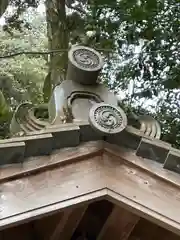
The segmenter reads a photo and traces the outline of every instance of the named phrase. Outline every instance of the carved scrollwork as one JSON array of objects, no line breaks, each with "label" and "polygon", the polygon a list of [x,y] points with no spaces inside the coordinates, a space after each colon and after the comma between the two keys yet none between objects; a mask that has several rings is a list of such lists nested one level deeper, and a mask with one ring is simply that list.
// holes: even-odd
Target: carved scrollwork
[{"label": "carved scrollwork", "polygon": [[139,118],[140,126],[140,130],[143,134],[152,138],[159,139],[160,139],[161,135],[161,129],[160,125],[157,120],[156,121],[153,117],[145,115],[144,116],[140,116]]},{"label": "carved scrollwork", "polygon": [[103,134],[107,135],[108,134],[116,134],[122,131],[127,125],[127,118],[124,112],[121,108],[109,105],[110,104],[98,103],[100,104],[95,104],[90,110],[89,117],[89,121],[92,127],[96,130]]},{"label": "carved scrollwork", "polygon": [[133,117],[131,116],[132,117],[127,120],[129,120],[129,124],[127,129],[126,130],[131,133],[137,135],[137,134],[141,134],[148,137],[156,139],[160,139],[161,135],[161,127],[158,121],[152,117],[148,115],[144,115],[138,116],[137,115],[133,113]]},{"label": "carved scrollwork", "polygon": [[25,135],[29,133],[30,132],[41,130],[47,126],[49,125],[48,119],[44,120],[46,119],[42,120],[38,115],[38,112],[41,112],[40,115],[43,115],[42,112],[47,112],[48,110],[47,106],[43,105],[42,105],[35,107],[30,103],[26,102],[19,105],[15,112],[11,122],[10,129],[12,135],[14,135],[18,136],[18,133],[21,133],[21,135]]},{"label": "carved scrollwork", "polygon": [[97,95],[93,93],[85,91],[81,92],[83,91],[74,91],[76,92],[72,92],[72,93],[68,98],[68,106],[71,110],[72,106],[72,103],[75,99],[80,98],[86,98],[92,100],[97,103],[103,102],[102,101],[102,99]]},{"label": "carved scrollwork", "polygon": [[[95,103],[99,103],[102,102],[102,99],[97,95],[93,93],[84,91],[74,91],[76,92],[72,92],[70,96],[67,99],[67,105],[68,111],[73,120],[84,120],[86,119],[82,119],[81,113],[87,111],[87,119],[85,120],[88,120],[88,116],[89,110],[88,111],[89,106]],[[76,110],[73,111],[74,107],[74,105],[73,107],[75,101],[78,100],[79,98],[82,102],[83,99],[87,99],[88,103],[87,101],[86,106],[81,106],[80,110],[78,110],[75,115],[75,117],[73,112],[75,112]],[[78,112],[80,113],[78,116]],[[79,106],[78,107],[79,109]]]}]

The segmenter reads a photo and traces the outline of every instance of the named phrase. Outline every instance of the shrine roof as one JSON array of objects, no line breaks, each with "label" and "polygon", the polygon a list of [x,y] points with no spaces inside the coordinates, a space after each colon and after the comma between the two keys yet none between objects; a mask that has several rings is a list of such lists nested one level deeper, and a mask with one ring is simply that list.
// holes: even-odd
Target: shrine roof
[{"label": "shrine roof", "polygon": [[[127,226],[133,225],[128,231],[128,237],[140,218],[144,218],[160,226],[180,235],[180,220],[179,195],[180,181],[179,177],[180,171],[180,151],[174,148],[168,143],[160,140],[161,130],[159,123],[150,116],[128,116],[120,106],[116,96],[105,86],[98,82],[98,74],[102,67],[103,62],[99,53],[87,47],[76,46],[69,51],[69,60],[66,80],[55,88],[48,105],[34,106],[30,103],[23,103],[19,105],[14,114],[11,123],[10,130],[12,137],[8,139],[0,140],[0,230],[29,221],[35,221],[40,218],[44,221],[44,217],[60,211],[60,215],[64,212],[60,221],[55,229],[51,239],[59,239],[58,235],[62,239],[69,239],[78,228],[77,220],[83,219],[83,215],[88,219],[96,219],[91,217],[91,202],[102,200],[98,206],[106,206],[107,202],[111,205],[112,215],[109,211],[108,224],[102,225],[102,232],[107,230],[111,224],[111,220],[115,219],[113,225],[118,231],[111,230],[110,237],[116,231],[119,239],[119,233],[123,231],[118,223],[122,222],[127,233]],[[87,231],[94,229],[94,225],[88,224]],[[38,109],[42,114],[45,118],[36,115]],[[167,239],[174,239],[171,234]],[[127,210],[122,216],[123,209]],[[63,237],[68,233],[69,238]],[[75,212],[78,216],[73,217]],[[133,218],[133,223],[129,224]],[[127,221],[124,226],[125,218]]]},{"label": "shrine roof", "polygon": [[0,140],[0,167],[2,170],[10,165],[22,164],[28,161],[32,161],[38,157],[43,156],[49,156],[55,151],[59,149],[69,149],[73,147],[77,147],[84,142],[96,141],[100,140],[114,145],[115,146],[123,147],[127,152],[132,152],[138,157],[147,161],[153,161],[157,163],[162,169],[166,169],[173,172],[180,174],[180,151],[172,147],[169,143],[144,135],[141,131],[130,126],[127,126],[121,133],[115,134],[108,136],[103,136],[97,132],[92,128],[88,122],[82,122],[78,124],[68,123],[56,125],[39,131],[30,132],[25,136],[15,137],[9,138],[11,139]]},{"label": "shrine roof", "polygon": [[[65,148],[76,147],[84,142],[101,140],[121,147],[125,147],[127,151],[134,151],[136,156],[156,162],[163,168],[180,174],[180,151],[174,148],[166,142],[159,140],[161,135],[161,129],[159,124],[156,120],[149,116],[134,116],[138,123],[138,128],[130,119],[120,106],[116,96],[105,86],[99,83],[98,78],[99,73],[103,65],[103,60],[100,54],[93,49],[87,47],[75,45],[71,48],[68,55],[68,66],[66,80],[55,88],[48,105],[43,105],[36,107],[29,103],[23,103],[19,105],[14,114],[11,123],[11,129],[12,137],[10,139],[0,140],[0,168],[12,164],[23,163],[37,156],[51,155],[54,150]],[[35,115],[38,109],[48,112],[48,121],[41,120]]]}]

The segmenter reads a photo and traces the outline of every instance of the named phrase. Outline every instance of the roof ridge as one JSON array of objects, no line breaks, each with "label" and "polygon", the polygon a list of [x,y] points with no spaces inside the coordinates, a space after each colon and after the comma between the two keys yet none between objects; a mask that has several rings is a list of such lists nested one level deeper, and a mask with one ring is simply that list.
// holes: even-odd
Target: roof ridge
[{"label": "roof ridge", "polygon": [[83,142],[102,140],[114,144],[118,146],[125,146],[128,152],[128,149],[134,150],[137,156],[141,157],[158,162],[162,164],[164,168],[175,172],[180,174],[180,150],[174,148],[169,144],[163,141],[158,139],[154,139],[150,137],[143,135],[141,131],[136,129],[136,131],[130,127],[128,127],[120,133],[105,137],[99,134],[87,123],[83,122],[79,123],[79,125],[77,124],[68,123],[55,126],[31,133],[29,135],[17,137],[9,138],[11,139],[0,140],[0,166],[2,167],[5,165],[17,163],[22,163],[25,161],[29,160],[29,157],[51,155],[54,150],[59,149],[79,146]]}]

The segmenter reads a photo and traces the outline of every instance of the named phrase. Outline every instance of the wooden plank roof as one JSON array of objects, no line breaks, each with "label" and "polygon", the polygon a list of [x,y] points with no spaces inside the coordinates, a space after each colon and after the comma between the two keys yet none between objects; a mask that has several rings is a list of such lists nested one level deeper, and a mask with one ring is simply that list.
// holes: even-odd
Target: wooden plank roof
[{"label": "wooden plank roof", "polygon": [[179,175],[162,168],[161,164],[136,156],[134,151],[129,151],[125,148],[120,147],[102,141],[96,142],[89,142],[82,144],[78,147],[64,149],[55,151],[49,156],[32,158],[31,161],[4,167],[1,171],[0,179],[1,199],[0,224],[1,229],[9,227],[23,222],[32,220],[72,206],[80,207],[86,203],[100,199],[105,199],[139,216],[147,219],[180,235],[180,223],[179,192],[180,182]]}]

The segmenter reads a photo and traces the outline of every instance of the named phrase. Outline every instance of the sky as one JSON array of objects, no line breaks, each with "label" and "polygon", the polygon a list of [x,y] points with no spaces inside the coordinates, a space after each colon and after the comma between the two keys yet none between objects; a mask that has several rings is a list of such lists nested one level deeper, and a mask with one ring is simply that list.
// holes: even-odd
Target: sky
[{"label": "sky", "polygon": [[5,20],[4,17],[1,17],[0,20],[0,25],[4,25],[5,24]]}]

